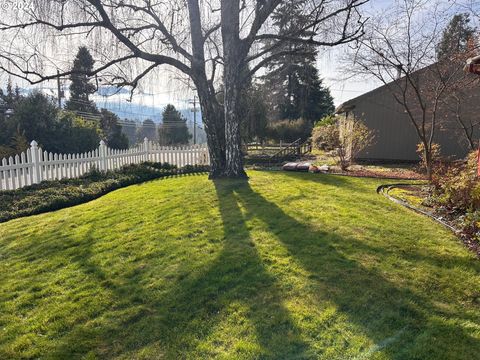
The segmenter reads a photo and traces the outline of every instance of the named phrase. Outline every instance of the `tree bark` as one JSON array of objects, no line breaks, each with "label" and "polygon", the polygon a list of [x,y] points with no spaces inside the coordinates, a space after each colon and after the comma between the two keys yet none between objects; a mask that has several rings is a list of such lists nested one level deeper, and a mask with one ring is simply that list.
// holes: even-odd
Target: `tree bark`
[{"label": "tree bark", "polygon": [[213,95],[199,89],[197,89],[199,96],[205,130],[207,136],[207,140],[209,151],[211,167],[210,175],[210,179],[222,177],[224,173],[226,164],[225,153],[225,128],[222,110],[220,106],[216,106],[217,102]]},{"label": "tree bark", "polygon": [[235,79],[229,79],[228,81],[226,75],[225,86],[225,101],[224,105],[225,121],[225,129],[226,149],[225,153],[226,159],[226,163],[224,175],[226,177],[235,177],[246,178],[247,176],[244,170],[243,157],[241,149],[240,119],[238,115],[238,105],[239,93],[238,86]]},{"label": "tree bark", "polygon": [[222,24],[221,28],[224,52],[224,108],[225,130],[225,157],[226,161],[224,175],[225,177],[236,178],[247,178],[243,165],[243,155],[241,149],[240,119],[238,115],[238,102],[241,88],[240,79],[244,64],[241,59],[245,59],[244,46],[239,37],[240,30],[239,21],[239,0],[222,0],[221,8]]},{"label": "tree bark", "polygon": [[432,167],[433,169],[432,151],[431,147],[429,148],[425,142],[424,145],[424,157],[426,172],[427,177],[430,182],[432,179]]}]

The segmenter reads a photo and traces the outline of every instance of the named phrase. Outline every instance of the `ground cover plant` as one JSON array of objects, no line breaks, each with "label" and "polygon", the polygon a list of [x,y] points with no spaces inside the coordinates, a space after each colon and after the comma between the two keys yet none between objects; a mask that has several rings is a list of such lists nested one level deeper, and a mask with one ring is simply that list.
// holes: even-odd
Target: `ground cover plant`
[{"label": "ground cover plant", "polygon": [[414,213],[374,193],[383,180],[307,174],[251,171],[249,182],[228,180],[208,181],[206,174],[162,179],[117,190],[89,203],[55,212],[11,221],[0,225],[0,358],[96,359],[209,359],[213,358],[258,359],[475,359],[480,351],[480,264],[451,233],[427,218]]},{"label": "ground cover plant", "polygon": [[99,197],[109,192],[122,187],[167,176],[208,171],[207,167],[197,166],[187,166],[181,169],[166,163],[157,163],[148,162],[137,165],[128,165],[119,170],[102,173],[94,169],[81,178],[75,179],[66,179],[58,181],[47,181],[31,186],[12,191],[0,191],[0,222],[24,216],[55,210],[89,201]]}]

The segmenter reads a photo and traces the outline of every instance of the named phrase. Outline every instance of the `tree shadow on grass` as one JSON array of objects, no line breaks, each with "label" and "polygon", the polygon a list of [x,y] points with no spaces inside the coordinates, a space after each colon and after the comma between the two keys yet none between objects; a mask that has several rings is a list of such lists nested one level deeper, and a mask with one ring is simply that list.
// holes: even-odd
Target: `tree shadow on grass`
[{"label": "tree shadow on grass", "polygon": [[[247,182],[239,182],[235,191],[238,195],[240,204],[246,208],[247,215],[261,220],[287,249],[292,256],[310,273],[313,281],[317,282],[320,291],[319,298],[332,301],[337,305],[340,312],[346,314],[348,320],[357,326],[392,359],[421,358],[437,359],[442,358],[469,358],[480,351],[480,341],[467,332],[457,323],[442,320],[443,313],[437,309],[425,295],[411,289],[394,284],[376,270],[365,268],[342,252],[340,244],[352,240],[333,234],[315,230],[291,217],[275,204],[253,190]],[[396,340],[387,346],[383,345],[388,338]]]},{"label": "tree shadow on grass", "polygon": [[[87,246],[71,260],[79,264],[84,273],[110,292],[114,303],[121,304],[118,310],[131,312],[120,321],[113,319],[109,327],[105,326],[96,331],[87,326],[78,326],[62,340],[56,350],[57,357],[82,353],[90,349],[106,357],[134,354],[142,349],[152,345],[167,358],[212,358],[223,353],[236,354],[230,356],[272,358],[311,358],[315,357],[303,340],[300,331],[283,304],[283,300],[274,278],[266,270],[250,237],[244,216],[235,195],[229,187],[218,187],[217,192],[224,231],[223,246],[218,256],[205,268],[198,269],[172,284],[167,293],[157,294],[141,286],[139,281],[144,274],[140,271],[130,277],[125,273],[120,281],[115,281],[93,260],[91,246],[95,244],[94,223],[85,238]],[[222,334],[218,340],[214,338],[221,330],[223,324],[230,330],[235,326],[235,334]],[[88,342],[89,338],[105,338],[96,342]]]},{"label": "tree shadow on grass", "polygon": [[[248,223],[250,219],[259,220],[289,253],[309,274],[309,278],[320,305],[326,301],[334,303],[341,314],[391,359],[407,359],[474,358],[480,349],[479,341],[452,322],[441,322],[439,317],[433,318],[432,314],[442,315],[425,296],[387,280],[385,275],[374,269],[367,269],[348,257],[339,244],[356,240],[342,237],[330,232],[318,231],[287,214],[277,205],[252,189],[247,182],[223,180],[214,183],[217,194],[224,235],[218,256],[204,267],[184,267],[191,271],[171,283],[165,291],[147,287],[141,282],[149,276],[146,269],[138,266],[115,275],[109,268],[99,263],[94,247],[97,240],[96,229],[105,225],[99,220],[91,224],[76,252],[70,254],[70,261],[78,265],[81,270],[108,299],[102,307],[96,308],[59,339],[55,350],[50,354],[52,358],[74,358],[91,351],[105,359],[119,356],[135,358],[141,352],[145,358],[212,358],[219,355],[248,358],[322,358],[322,349],[314,349],[313,342],[334,336],[342,338],[344,329],[335,329],[335,324],[319,324],[314,330],[319,340],[312,339],[287,309],[279,281],[269,270],[256,245],[251,236]],[[52,255],[79,241],[62,234],[62,240],[49,250],[49,244],[43,244],[36,253]],[[364,348],[363,359],[374,356]],[[351,345],[346,341],[341,346],[347,351]],[[222,335],[223,328],[236,333]],[[375,248],[358,251],[377,253]],[[95,302],[95,298],[84,299]]]}]

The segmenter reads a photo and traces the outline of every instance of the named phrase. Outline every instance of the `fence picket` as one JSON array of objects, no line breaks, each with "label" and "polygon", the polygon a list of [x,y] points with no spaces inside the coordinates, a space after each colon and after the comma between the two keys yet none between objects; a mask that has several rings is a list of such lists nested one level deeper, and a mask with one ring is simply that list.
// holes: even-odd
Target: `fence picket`
[{"label": "fence picket", "polygon": [[68,178],[77,178],[82,176],[94,167],[101,171],[115,170],[127,165],[141,163],[145,161],[168,163],[181,167],[188,165],[204,165],[209,163],[208,147],[199,145],[185,146],[163,146],[145,139],[143,143],[133,148],[127,149],[109,149],[103,141],[97,149],[79,154],[53,154],[41,149],[35,141],[31,142],[30,147],[27,151],[8,158],[0,159],[0,190],[12,190],[37,183],[46,180],[58,180]]}]

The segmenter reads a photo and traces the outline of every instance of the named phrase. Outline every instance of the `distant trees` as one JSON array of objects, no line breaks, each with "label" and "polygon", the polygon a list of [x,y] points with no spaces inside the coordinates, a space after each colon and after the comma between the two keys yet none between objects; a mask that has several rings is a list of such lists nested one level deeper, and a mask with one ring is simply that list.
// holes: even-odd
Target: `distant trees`
[{"label": "distant trees", "polygon": [[443,108],[447,113],[449,117],[455,119],[461,134],[471,150],[475,150],[479,146],[475,142],[475,133],[479,123],[478,115],[472,108],[470,103],[475,101],[474,95],[478,90],[480,80],[478,76],[473,75],[462,72],[458,72],[454,70],[463,68],[468,58],[478,55],[478,44],[476,40],[477,29],[470,25],[470,18],[469,14],[455,14],[443,31],[442,36],[437,46],[437,55],[439,66],[448,68],[451,73],[453,72],[455,76],[450,82],[447,95],[441,99]]},{"label": "distant trees", "polygon": [[17,104],[13,107],[13,114],[11,120],[13,129],[20,131],[29,141],[36,140],[39,144],[49,147],[48,151],[53,151],[57,150],[54,145],[57,135],[56,129],[59,110],[53,99],[48,97],[41,92],[35,91],[29,95],[18,100]]},{"label": "distant trees", "polygon": [[109,147],[115,149],[127,149],[129,146],[129,142],[127,137],[122,133],[122,129],[119,123],[120,119],[117,115],[110,111],[105,109],[101,109],[100,114],[100,129],[104,140]]},{"label": "distant trees", "polygon": [[[97,148],[100,140],[100,130],[95,122],[83,120],[75,113],[58,109],[54,100],[41,92],[35,91],[26,96],[21,96],[18,91],[11,91],[12,87],[8,85],[6,94],[0,94],[0,101],[3,105],[0,114],[0,157],[17,154],[27,149],[31,140],[36,140],[45,150],[58,153],[76,153],[89,151]],[[7,116],[5,109],[7,102],[13,106]]]},{"label": "distant trees", "polygon": [[268,114],[269,109],[267,108],[266,99],[266,89],[258,84],[250,84],[242,93],[239,103],[239,115],[242,119],[241,128],[241,134],[243,142],[250,142],[256,140],[263,141],[267,136]]},{"label": "distant trees", "polygon": [[137,142],[137,122],[132,120],[127,119],[123,119],[121,123],[121,130],[128,140],[129,145],[132,146],[136,144]]},{"label": "distant trees", "polygon": [[162,115],[162,122],[159,126],[158,132],[160,144],[165,145],[179,145],[188,144],[191,137],[188,130],[185,117],[176,109],[174,105],[168,104],[164,109]]},{"label": "distant trees", "polygon": [[0,157],[10,155],[14,149],[23,146],[17,146],[17,141],[24,141],[20,138],[23,136],[17,129],[14,123],[10,119],[13,110],[20,99],[20,94],[17,86],[14,91],[10,78],[6,85],[6,90],[5,94],[0,87]]},{"label": "distant trees", "polygon": [[157,141],[158,137],[156,125],[153,120],[149,119],[147,119],[143,121],[143,122],[140,126],[137,131],[137,141],[138,143],[143,142],[144,138],[146,138],[151,141]]},{"label": "distant trees", "polygon": [[99,116],[99,124],[100,134],[102,138],[110,148],[119,149],[123,149],[128,148],[129,144],[128,138],[123,134],[119,122],[120,120],[117,115],[105,109],[98,110],[97,106],[89,97],[97,91],[96,86],[91,83],[91,78],[87,75],[92,72],[95,62],[89,51],[86,47],[82,46],[79,49],[73,63],[70,78],[71,82],[70,89],[70,97],[66,104],[65,108],[70,111],[73,111],[81,117],[88,118],[92,116]]},{"label": "distant trees", "polygon": [[59,114],[55,134],[55,138],[52,145],[45,144],[47,148],[51,148],[53,152],[64,153],[83,153],[98,148],[101,137],[100,130],[95,122],[85,120],[73,112],[69,111],[61,111]]},{"label": "distant trees", "polygon": [[[269,120],[272,122],[280,120],[296,120],[302,118],[312,125],[324,116],[334,111],[333,99],[328,89],[324,88],[316,67],[317,47],[307,42],[300,44],[285,42],[271,51],[278,56],[267,66],[267,73],[264,77],[265,87],[268,91],[267,104],[272,113]],[[304,12],[306,0],[286,2],[281,4],[273,16],[273,26],[277,28],[280,35],[294,33],[304,37],[314,36],[314,32],[308,25],[311,20],[310,15]],[[271,41],[267,38],[266,45],[270,45]]]}]

